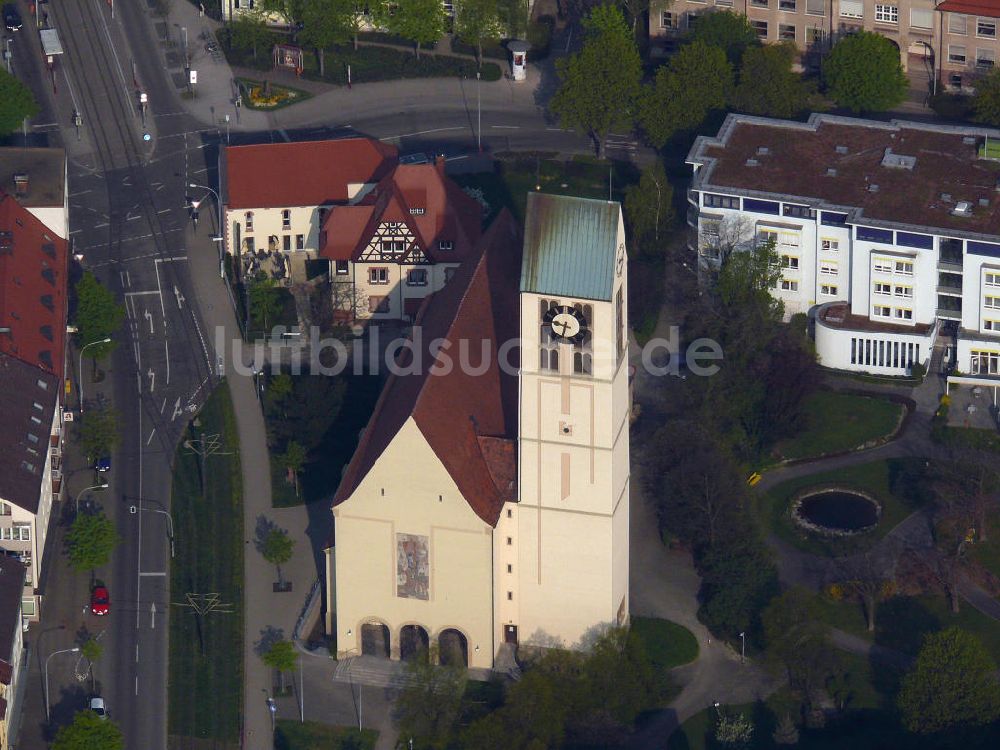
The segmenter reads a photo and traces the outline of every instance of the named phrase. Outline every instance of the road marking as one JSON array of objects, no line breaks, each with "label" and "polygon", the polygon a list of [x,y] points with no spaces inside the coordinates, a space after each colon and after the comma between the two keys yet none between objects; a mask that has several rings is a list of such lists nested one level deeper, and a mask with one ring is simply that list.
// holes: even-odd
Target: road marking
[{"label": "road marking", "polygon": [[149,325],[150,331],[150,335],[154,335],[153,317],[151,313],[147,310],[144,310],[144,315]]},{"label": "road marking", "polygon": [[164,339],[165,354],[166,368],[166,385],[170,385],[170,367],[169,363],[170,361],[168,341],[167,339]]},{"label": "road marking", "polygon": [[167,399],[165,397],[161,405],[160,414],[162,415],[164,411]]},{"label": "road marking", "polygon": [[169,209],[164,209],[160,211],[157,212],[157,215],[161,215],[165,213],[169,213],[172,209],[171,209],[167,208]]},{"label": "road marking", "polygon": [[148,291],[130,292],[126,292],[125,295],[127,297],[139,296],[150,295],[155,295],[159,293],[154,290],[146,290]]},{"label": "road marking", "polygon": [[155,629],[155,618],[156,612],[155,601],[151,605],[150,615],[151,617],[151,629]]},{"label": "road marking", "polygon": [[502,129],[520,129],[520,126],[512,125],[490,125],[491,128]]},{"label": "road marking", "polygon": [[149,385],[150,394],[154,393],[155,387],[155,373],[153,369],[149,367],[148,374],[147,372],[150,382],[150,387]]},{"label": "road marking", "polygon": [[185,300],[185,297],[181,293],[178,287],[174,284],[174,292],[178,307],[178,309],[182,309],[182,304]]},{"label": "road marking", "polygon": [[467,128],[463,126],[454,126],[452,127],[447,127],[432,129],[410,133],[384,137],[384,138],[379,139],[383,141],[392,140],[440,132],[460,130],[466,130]]},{"label": "road marking", "polygon": [[167,572],[161,571],[141,571],[139,575],[145,577],[152,576],[165,577]]},{"label": "road marking", "polygon": [[135,660],[137,664],[139,661],[139,643],[136,643],[136,651]]},{"label": "road marking", "polygon": [[99,13],[101,24],[110,49],[114,58],[117,70],[122,87],[125,93],[125,98],[133,115],[137,114],[129,86],[126,82],[125,76],[116,50],[116,46],[112,40],[107,22],[103,13]]},{"label": "road marking", "polygon": [[53,122],[54,123],[32,124],[33,129],[43,129],[48,128],[59,127],[59,123]]},{"label": "road marking", "polygon": [[[105,223],[95,224],[93,228],[103,228],[109,226],[109,222],[103,222]],[[103,247],[105,243],[100,243],[102,244],[91,246],[88,248],[84,248],[87,249],[99,247]]]},{"label": "road marking", "polygon": [[164,327],[166,327],[166,320],[165,307],[162,294],[162,290],[160,282],[159,271],[159,260],[154,260],[154,268],[156,277],[157,287],[161,305],[161,310],[164,320]]},{"label": "road marking", "polygon": [[68,197],[70,197],[70,198],[94,192],[90,189],[86,190],[80,191],[74,193],[70,193]]},{"label": "road marking", "polygon": [[171,419],[172,422],[179,416],[183,415],[183,411],[180,407],[180,396],[176,400]]},{"label": "road marking", "polygon": [[135,695],[139,695],[138,677],[136,674],[135,681]]},{"label": "road marking", "polygon": [[146,445],[148,447],[156,431],[156,427],[154,427],[147,440]]}]

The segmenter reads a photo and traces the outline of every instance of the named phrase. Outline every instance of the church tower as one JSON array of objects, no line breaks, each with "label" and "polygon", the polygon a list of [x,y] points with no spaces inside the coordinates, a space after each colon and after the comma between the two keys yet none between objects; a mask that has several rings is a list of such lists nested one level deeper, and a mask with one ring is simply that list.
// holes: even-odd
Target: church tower
[{"label": "church tower", "polygon": [[506,503],[494,534],[497,642],[574,646],[585,640],[593,626],[627,623],[629,612],[629,402],[627,345],[627,266],[624,227],[619,203],[530,192],[528,196],[520,290],[520,362],[517,502]]}]

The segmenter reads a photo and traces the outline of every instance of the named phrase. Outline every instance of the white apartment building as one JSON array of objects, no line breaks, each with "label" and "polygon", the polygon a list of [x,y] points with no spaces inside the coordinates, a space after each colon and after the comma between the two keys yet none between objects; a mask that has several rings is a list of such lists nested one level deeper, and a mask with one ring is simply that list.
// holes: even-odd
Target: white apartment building
[{"label": "white apartment building", "polygon": [[807,313],[815,322],[815,342],[821,366],[889,375],[904,375],[916,361],[926,365],[937,342],[955,347],[957,371],[995,389],[1000,383],[1000,161],[984,158],[986,142],[1000,141],[1000,131],[897,121],[882,122],[815,114],[805,123],[729,114],[716,137],[698,137],[687,158],[694,172],[690,194],[688,224],[696,232],[699,269],[707,274],[717,267],[725,250],[773,236],[784,270],[774,294],[785,303],[786,314]]},{"label": "white apartment building", "polygon": [[22,590],[25,578],[25,566],[11,557],[0,557],[0,750],[9,750],[15,746],[19,724],[24,683],[25,651],[23,637],[24,624],[22,618]]}]

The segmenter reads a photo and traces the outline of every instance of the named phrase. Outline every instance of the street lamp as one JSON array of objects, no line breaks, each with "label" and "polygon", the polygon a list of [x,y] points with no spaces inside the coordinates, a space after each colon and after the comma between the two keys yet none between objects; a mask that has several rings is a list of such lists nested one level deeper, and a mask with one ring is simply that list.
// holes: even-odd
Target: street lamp
[{"label": "street lamp", "polygon": [[109,485],[107,481],[102,482],[102,483],[86,488],[77,494],[75,506],[76,506],[76,515],[79,515],[79,505],[82,495],[91,490],[100,489],[107,489]]},{"label": "street lamp", "polygon": [[67,649],[59,650],[54,652],[48,656],[45,662],[45,678],[44,682],[45,702],[47,723],[50,721],[49,694],[48,665],[51,658],[57,654],[66,653],[75,653],[80,651],[79,646]]},{"label": "street lamp", "polygon": [[168,511],[154,508],[143,508],[144,511],[150,511],[159,513],[164,515],[167,519],[168,533],[171,551],[171,558],[174,558],[175,554],[174,545],[174,534],[171,514]]},{"label": "street lamp", "polygon": [[481,74],[478,69],[476,74],[477,84],[477,134],[478,150],[482,154],[481,129]]},{"label": "street lamp", "polygon": [[84,382],[82,374],[82,361],[85,350],[91,346],[99,344],[106,344],[111,343],[111,337],[105,337],[105,338],[92,342],[83,346],[80,351],[79,358],[79,367],[78,371],[79,379],[80,401],[80,411],[82,415],[84,411]]},{"label": "street lamp", "polygon": [[741,642],[741,664],[745,663],[745,632],[740,632]]},{"label": "street lamp", "polygon": [[[212,188],[208,186],[195,183],[188,183],[188,188],[197,188],[206,190],[214,196],[217,204],[217,229],[220,234],[212,238],[215,242],[219,243],[219,266],[220,278],[224,278],[224,262],[223,245],[225,237],[223,230],[223,216],[221,199],[218,193]],[[192,201],[192,205],[196,207],[199,202]]]},{"label": "street lamp", "polygon": [[270,714],[272,726],[272,736],[275,730],[275,716],[277,711],[277,707],[272,697],[268,696],[266,700],[267,708]]}]

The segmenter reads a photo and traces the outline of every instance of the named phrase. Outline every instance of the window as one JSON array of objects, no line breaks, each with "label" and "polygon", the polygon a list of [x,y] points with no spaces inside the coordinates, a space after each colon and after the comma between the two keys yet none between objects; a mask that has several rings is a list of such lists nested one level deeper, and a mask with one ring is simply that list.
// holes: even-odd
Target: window
[{"label": "window", "polygon": [[786,24],[779,24],[778,39],[784,41],[796,41],[796,28],[794,25]]},{"label": "window", "polygon": [[35,601],[33,597],[32,597],[22,599],[21,608],[22,616],[31,617],[36,614]]},{"label": "window", "polygon": [[984,282],[986,286],[996,287],[1000,287],[1000,272],[985,272]]},{"label": "window", "polygon": [[950,12],[949,17],[948,29],[949,33],[963,35],[967,34],[967,16],[963,14],[951,13]]},{"label": "window", "polygon": [[335,275],[347,275],[349,272],[349,261],[345,260],[336,260],[335,263]]},{"label": "window", "polygon": [[878,305],[873,308],[873,317],[882,317],[887,318],[891,316],[891,309],[887,306],[882,306]]},{"label": "window", "polygon": [[30,524],[14,523],[12,528],[14,541],[30,541],[31,537],[31,531]]},{"label": "window", "polygon": [[898,24],[898,6],[888,5],[875,5],[875,18],[876,22]]},{"label": "window", "polygon": [[772,245],[777,246],[778,236],[777,231],[768,229],[758,229],[757,244],[761,246],[771,243]]},{"label": "window", "polygon": [[825,238],[821,240],[821,249],[825,251],[831,252],[835,252],[839,251],[839,240]]},{"label": "window", "polygon": [[253,231],[253,216],[254,216],[252,211],[247,211],[245,214],[245,231],[249,233]]},{"label": "window", "polygon": [[733,4],[733,0],[715,0],[715,5],[720,6],[732,6]]},{"label": "window", "polygon": [[993,68],[995,65],[995,51],[991,49],[987,49],[977,48],[976,53],[976,65],[980,68]]},{"label": "window", "polygon": [[412,286],[427,286],[427,273],[426,269],[412,269],[407,271],[407,285]]},{"label": "window", "polygon": [[913,275],[913,262],[909,261],[895,261],[894,272],[903,275]]},{"label": "window", "polygon": [[391,255],[400,254],[405,251],[405,243],[401,240],[382,240],[380,243],[380,249],[381,253]]},{"label": "window", "polygon": [[960,64],[965,65],[967,58],[966,51],[966,47],[961,45],[948,45],[948,59],[950,63]]},{"label": "window", "polygon": [[986,374],[995,375],[1000,374],[1000,353],[983,351],[972,351],[972,374]]},{"label": "window", "polygon": [[369,268],[369,283],[375,285],[381,285],[388,284],[388,269],[383,267],[379,267],[375,268]]},{"label": "window", "polygon": [[426,209],[422,208],[410,208],[409,211],[410,215],[424,215]]},{"label": "window", "polygon": [[740,200],[738,197],[704,193],[704,207],[719,208],[740,209]]},{"label": "window", "polygon": [[949,74],[949,84],[951,87],[961,89],[962,85],[962,74]]},{"label": "window", "polygon": [[769,0],[750,0],[751,7],[757,7],[766,8],[769,4]]},{"label": "window", "polygon": [[12,512],[11,507],[8,503],[0,501],[0,516],[9,516]]},{"label": "window", "polygon": [[288,230],[286,229],[290,229],[290,210],[286,209],[282,211],[282,228]]},{"label": "window", "polygon": [[847,18],[855,18],[859,19],[863,18],[863,13],[864,5],[863,0],[841,0],[840,5],[840,16]]},{"label": "window", "polygon": [[828,296],[836,296],[838,293],[838,287],[834,285],[823,284],[821,287],[821,294]]},{"label": "window", "polygon": [[661,15],[661,28],[666,29],[679,29],[679,18],[675,13],[667,11],[663,11]]},{"label": "window", "polygon": [[454,249],[454,245],[453,241],[447,241],[443,240],[438,242],[438,249],[441,251],[451,251]]},{"label": "window", "polygon": [[791,280],[785,279],[781,279],[780,286],[781,290],[788,291],[798,291],[798,281]]},{"label": "window", "polygon": [[507,600],[509,601],[513,599],[513,593],[510,591],[508,591],[507,594]]},{"label": "window", "polygon": [[512,537],[508,536],[507,538],[506,536],[506,544],[507,546],[511,546],[512,544]]},{"label": "window", "polygon": [[245,249],[247,253],[251,254],[255,253],[255,239],[252,237],[248,237],[244,239],[245,245]]},{"label": "window", "polygon": [[914,28],[931,30],[933,26],[933,10],[929,9],[919,9],[913,8],[910,12],[910,26]]},{"label": "window", "polygon": [[838,275],[838,264],[834,261],[821,261],[819,272],[822,275]]},{"label": "window", "polygon": [[545,322],[545,316],[551,308],[555,307],[559,304],[555,300],[541,299],[539,312],[540,328],[539,336],[540,344],[540,369],[559,372],[559,350],[558,343],[552,332],[551,325]]},{"label": "window", "polygon": [[814,15],[825,15],[825,0],[806,0],[806,13]]},{"label": "window", "polygon": [[976,33],[977,37],[982,37],[995,38],[997,35],[997,27],[996,20],[991,18],[977,18],[977,29]]},{"label": "window", "polygon": [[295,234],[295,246],[296,250],[304,250],[304,234]]},{"label": "window", "polygon": [[823,29],[814,27],[807,27],[806,32],[806,41],[809,46],[822,44],[824,37]]},{"label": "window", "polygon": [[908,298],[912,298],[913,294],[913,289],[911,286],[897,285],[894,288],[894,295],[899,297]]},{"label": "window", "polygon": [[786,255],[781,255],[781,262],[783,268],[794,270],[799,270],[799,258],[797,257]]},{"label": "window", "polygon": [[984,307],[991,309],[1000,309],[1000,297],[986,296],[984,300]]},{"label": "window", "polygon": [[779,0],[779,10],[786,11],[794,12],[796,9],[796,0]]},{"label": "window", "polygon": [[288,252],[291,250],[291,235],[285,234],[282,240],[283,251]]},{"label": "window", "polygon": [[875,294],[882,295],[891,295],[891,284],[881,282],[877,282],[874,286],[874,290]]},{"label": "window", "polygon": [[756,20],[751,20],[750,24],[753,29],[759,38],[766,39],[768,35],[768,24],[766,21]]},{"label": "window", "polygon": [[903,308],[896,308],[894,312],[897,319],[906,320],[912,320],[913,315],[912,310]]},{"label": "window", "polygon": [[390,302],[388,296],[369,295],[369,312],[382,314],[390,312]]},{"label": "window", "polygon": [[983,321],[983,329],[989,331],[1000,331],[1000,320],[990,320],[988,319]]},{"label": "window", "polygon": [[616,295],[617,354],[619,363],[624,356],[627,350],[627,345],[626,338],[627,334],[625,326],[624,315],[624,306],[623,293],[620,287]]}]

